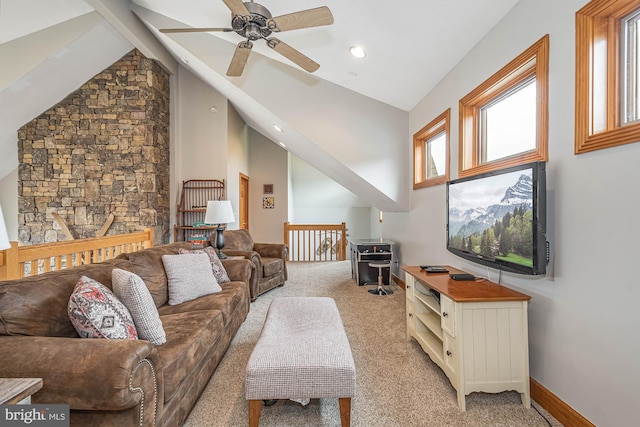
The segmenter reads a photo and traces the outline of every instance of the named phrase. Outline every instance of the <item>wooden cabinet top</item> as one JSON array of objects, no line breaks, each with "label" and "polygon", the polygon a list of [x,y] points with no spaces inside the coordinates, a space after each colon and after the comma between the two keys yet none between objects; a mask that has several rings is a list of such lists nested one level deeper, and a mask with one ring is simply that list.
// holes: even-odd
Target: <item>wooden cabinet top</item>
[{"label": "wooden cabinet top", "polygon": [[427,273],[418,266],[402,266],[402,269],[407,273],[413,276],[418,280],[425,283],[437,291],[457,302],[478,302],[501,301],[527,301],[531,299],[530,296],[495,283],[485,279],[477,279],[473,281],[456,281],[450,278],[448,274],[455,273],[465,273],[465,272],[450,266],[443,266],[449,270],[449,273]]}]

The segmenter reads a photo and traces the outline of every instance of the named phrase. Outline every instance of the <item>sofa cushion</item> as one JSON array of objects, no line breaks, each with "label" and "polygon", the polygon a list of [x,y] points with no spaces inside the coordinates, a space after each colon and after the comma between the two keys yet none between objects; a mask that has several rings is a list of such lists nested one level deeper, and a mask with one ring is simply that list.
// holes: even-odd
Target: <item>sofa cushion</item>
[{"label": "sofa cushion", "polygon": [[220,311],[210,310],[187,312],[161,316],[162,321],[167,335],[167,343],[162,346],[156,347],[163,368],[164,384],[164,402],[171,400],[183,381],[187,378],[194,368],[214,345],[223,332],[224,324]]},{"label": "sofa cushion", "polygon": [[146,249],[141,251],[124,254],[122,256],[130,261],[133,267],[133,271],[142,279],[148,288],[153,298],[156,307],[160,307],[168,302],[168,285],[167,278],[162,260],[162,255],[169,254],[178,254],[179,248],[191,248],[189,242],[179,242]]},{"label": "sofa cushion", "polygon": [[70,296],[75,286],[83,275],[90,277],[108,287],[111,287],[111,272],[114,267],[131,270],[131,264],[126,259],[113,259],[97,264],[75,267],[71,269],[50,272],[18,279],[0,282],[0,335],[54,336],[61,337],[79,337],[70,320],[68,313],[68,304]]},{"label": "sofa cushion", "polygon": [[152,297],[148,289],[142,279],[134,273],[124,270],[115,268],[112,272],[112,283],[114,293],[127,308],[131,314],[137,330],[139,339],[147,340],[156,345],[160,345],[166,343],[166,337],[159,314]]},{"label": "sofa cushion", "polygon": [[68,311],[71,322],[80,336],[86,338],[131,339],[137,339],[137,332],[131,315],[127,308],[121,303],[111,290],[100,283],[86,276],[82,276],[70,297],[68,304]]},{"label": "sofa cushion", "polygon": [[282,272],[284,269],[283,260],[279,258],[274,258],[262,257],[263,271],[263,276],[266,277]]},{"label": "sofa cushion", "polygon": [[233,281],[226,284],[222,287],[222,291],[218,293],[201,297],[194,300],[177,305],[166,305],[158,309],[161,316],[186,312],[206,310],[219,310],[222,314],[225,327],[231,319],[234,311],[238,306],[242,304],[242,300],[249,299],[249,291],[246,283],[238,281]]},{"label": "sofa cushion", "polygon": [[209,257],[213,273],[218,283],[218,284],[222,285],[224,283],[231,282],[224,267],[213,247],[208,246],[204,248],[192,250],[188,249],[180,249],[179,252],[181,254],[194,253],[206,253]]},{"label": "sofa cushion", "polygon": [[220,292],[221,288],[214,277],[208,257],[205,253],[197,253],[198,254],[163,255],[162,258],[168,279],[169,305],[175,305],[198,298],[205,295]]}]

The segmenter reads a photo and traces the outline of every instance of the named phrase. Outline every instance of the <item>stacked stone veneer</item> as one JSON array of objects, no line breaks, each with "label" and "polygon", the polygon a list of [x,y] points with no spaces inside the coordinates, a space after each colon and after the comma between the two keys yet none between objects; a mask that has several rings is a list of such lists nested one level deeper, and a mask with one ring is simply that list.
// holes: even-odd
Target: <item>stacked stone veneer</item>
[{"label": "stacked stone veneer", "polygon": [[134,50],[93,78],[62,101],[19,129],[19,239],[21,243],[38,243],[68,240],[51,214],[58,213],[76,239],[95,237],[112,212],[115,218],[106,235],[120,234],[155,227],[155,243],[165,243],[169,241],[170,214],[169,209],[169,75],[155,61],[145,58],[138,50]]}]

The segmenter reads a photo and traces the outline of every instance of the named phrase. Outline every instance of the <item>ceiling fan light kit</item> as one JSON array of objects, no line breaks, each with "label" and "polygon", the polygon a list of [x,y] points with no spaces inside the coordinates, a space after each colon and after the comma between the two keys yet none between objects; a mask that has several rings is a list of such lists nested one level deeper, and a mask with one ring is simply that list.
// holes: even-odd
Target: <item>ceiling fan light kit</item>
[{"label": "ceiling fan light kit", "polygon": [[266,41],[267,46],[310,73],[315,71],[319,68],[318,64],[294,48],[274,37],[269,37],[273,33],[333,24],[333,17],[329,9],[325,6],[273,17],[269,10],[261,4],[239,0],[222,0],[232,13],[231,28],[188,28],[160,29],[161,33],[186,32],[234,32],[246,39],[238,43],[227,72],[227,76],[234,77],[241,76],[253,46],[252,42],[261,39]]}]

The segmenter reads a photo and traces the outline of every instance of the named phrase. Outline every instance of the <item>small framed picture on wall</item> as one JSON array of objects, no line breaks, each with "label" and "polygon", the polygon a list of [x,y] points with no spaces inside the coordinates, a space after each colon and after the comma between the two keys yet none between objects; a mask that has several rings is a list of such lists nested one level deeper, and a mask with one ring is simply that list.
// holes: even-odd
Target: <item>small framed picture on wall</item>
[{"label": "small framed picture on wall", "polygon": [[266,194],[273,194],[273,184],[264,184],[263,187],[263,193]]},{"label": "small framed picture on wall", "polygon": [[263,197],[263,209],[274,209],[275,205],[274,197]]}]

